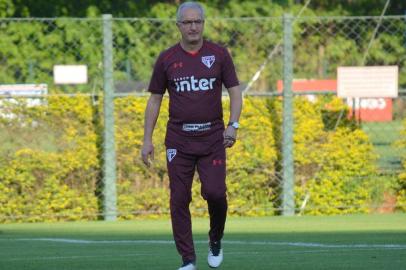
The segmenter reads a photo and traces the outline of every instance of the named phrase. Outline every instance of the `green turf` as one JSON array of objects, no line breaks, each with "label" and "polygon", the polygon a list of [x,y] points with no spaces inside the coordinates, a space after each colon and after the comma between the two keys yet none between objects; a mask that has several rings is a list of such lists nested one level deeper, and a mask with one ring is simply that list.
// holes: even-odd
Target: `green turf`
[{"label": "green turf", "polygon": [[362,123],[362,128],[368,135],[374,147],[376,154],[378,154],[378,164],[381,169],[391,171],[395,170],[399,170],[402,168],[401,163],[402,157],[404,157],[406,153],[404,149],[397,147],[394,143],[399,140],[401,135],[401,131],[403,127],[402,121],[398,120],[395,120],[390,122],[370,122]]},{"label": "green turf", "polygon": [[[228,270],[295,269],[406,269],[406,214],[401,214],[391,215],[366,215],[323,217],[306,217],[230,218],[227,223],[224,247],[225,260],[220,269]],[[122,270],[133,269],[176,269],[181,264],[172,241],[169,220],[152,221],[65,223],[43,224],[0,224],[0,269],[14,270],[33,269],[64,269],[87,270],[118,269]],[[199,269],[209,269],[205,260],[207,253],[207,233],[208,223],[207,219],[195,219],[193,223]],[[87,243],[71,243],[50,241],[49,239],[61,239],[92,240]],[[164,240],[151,244],[150,240]],[[148,240],[143,243],[138,240]]]}]

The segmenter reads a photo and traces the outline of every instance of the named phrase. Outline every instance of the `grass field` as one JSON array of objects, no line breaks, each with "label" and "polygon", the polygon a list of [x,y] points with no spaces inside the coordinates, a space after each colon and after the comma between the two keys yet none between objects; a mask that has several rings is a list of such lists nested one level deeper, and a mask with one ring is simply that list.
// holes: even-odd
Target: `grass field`
[{"label": "grass field", "polygon": [[[324,217],[300,217],[230,218],[227,222],[227,229],[223,244],[225,260],[220,269],[228,270],[309,269],[406,269],[406,214],[394,214],[390,215],[363,215]],[[41,224],[0,224],[0,269],[11,270],[39,269],[43,270],[58,269],[92,270],[113,269],[154,269],[175,270],[181,263],[172,240],[169,220],[114,222],[81,222]],[[206,265],[207,248],[207,233],[208,223],[207,219],[195,219],[193,222],[199,270],[210,268]]]},{"label": "grass field", "polygon": [[371,141],[374,146],[377,155],[379,155],[378,162],[380,169],[389,171],[398,170],[402,169],[401,163],[402,157],[406,154],[404,149],[395,146],[394,143],[400,139],[401,133],[403,127],[402,122],[403,121],[397,120],[390,122],[377,122],[363,123],[362,128],[368,135]]}]

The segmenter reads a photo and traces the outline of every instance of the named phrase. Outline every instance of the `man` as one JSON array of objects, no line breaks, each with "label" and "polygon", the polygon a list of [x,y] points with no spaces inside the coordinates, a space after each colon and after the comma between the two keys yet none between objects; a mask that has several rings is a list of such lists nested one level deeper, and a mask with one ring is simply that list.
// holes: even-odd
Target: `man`
[{"label": "man", "polygon": [[[202,36],[204,27],[204,11],[201,5],[195,2],[186,2],[179,6],[177,13],[177,26],[181,35],[181,42],[161,53],[156,62],[151,80],[148,89],[151,93],[145,112],[144,141],[142,151],[142,160],[148,167],[154,154],[154,147],[152,141],[152,134],[158,117],[162,99],[166,89],[169,93],[169,115],[165,143],[167,150],[167,165],[170,182],[170,209],[174,239],[178,251],[182,257],[183,264],[178,270],[196,270],[196,256],[192,236],[191,217],[189,207],[191,200],[191,190],[194,173],[197,168],[202,187],[202,196],[207,201],[210,218],[209,245],[208,263],[211,268],[219,267],[223,259],[223,253],[221,245],[226,218],[227,206],[225,176],[226,172],[226,160],[225,148],[234,146],[242,104],[242,97],[234,66],[231,57],[226,49],[214,43],[204,40]],[[221,100],[223,83],[227,89],[230,97],[230,117],[228,125],[224,128],[222,105]]]}]

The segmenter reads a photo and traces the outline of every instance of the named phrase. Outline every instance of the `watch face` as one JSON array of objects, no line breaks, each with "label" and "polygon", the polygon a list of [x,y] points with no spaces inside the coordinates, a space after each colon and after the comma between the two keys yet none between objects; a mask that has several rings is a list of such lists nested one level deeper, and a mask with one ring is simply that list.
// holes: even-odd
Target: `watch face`
[{"label": "watch face", "polygon": [[233,128],[238,129],[239,127],[239,123],[237,122],[230,122],[229,121],[228,126],[232,126]]}]

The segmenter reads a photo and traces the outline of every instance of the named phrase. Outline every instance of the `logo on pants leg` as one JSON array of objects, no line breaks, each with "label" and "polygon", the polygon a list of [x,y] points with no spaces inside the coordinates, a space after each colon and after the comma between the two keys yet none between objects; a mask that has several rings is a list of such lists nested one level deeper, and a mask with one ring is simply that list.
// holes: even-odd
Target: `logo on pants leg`
[{"label": "logo on pants leg", "polygon": [[213,159],[212,163],[214,167],[215,166],[223,165],[223,160],[221,159]]},{"label": "logo on pants leg", "polygon": [[177,150],[175,149],[167,149],[167,157],[169,162],[171,162],[174,158],[176,156]]}]

